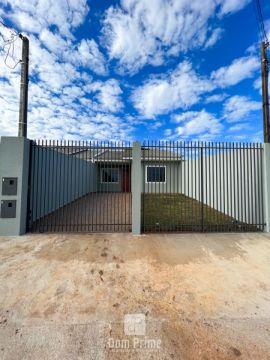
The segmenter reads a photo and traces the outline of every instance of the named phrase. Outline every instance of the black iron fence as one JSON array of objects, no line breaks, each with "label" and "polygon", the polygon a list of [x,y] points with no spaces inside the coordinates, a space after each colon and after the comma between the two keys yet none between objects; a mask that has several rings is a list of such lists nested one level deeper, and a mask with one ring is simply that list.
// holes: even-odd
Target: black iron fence
[{"label": "black iron fence", "polygon": [[264,227],[264,216],[262,162],[262,154],[263,148],[261,144],[233,143],[178,142],[162,142],[144,142],[142,148],[143,183],[142,206],[142,228],[143,232],[172,231],[262,231]]},{"label": "black iron fence", "polygon": [[112,142],[60,141],[44,141],[32,141],[31,148],[31,159],[28,208],[28,230],[32,232],[106,232],[131,231],[131,148],[129,143]]},{"label": "black iron fence", "polygon": [[[262,231],[264,227],[263,178],[262,161],[263,149],[262,144],[230,143],[180,142],[159,142],[143,142],[141,159],[142,169],[142,197],[141,220],[142,232],[175,231]],[[31,141],[31,152],[28,209],[28,230],[34,232],[114,232],[131,231],[131,210],[132,206],[131,185],[132,149],[129,143],[112,142],[60,141],[48,141]]]}]

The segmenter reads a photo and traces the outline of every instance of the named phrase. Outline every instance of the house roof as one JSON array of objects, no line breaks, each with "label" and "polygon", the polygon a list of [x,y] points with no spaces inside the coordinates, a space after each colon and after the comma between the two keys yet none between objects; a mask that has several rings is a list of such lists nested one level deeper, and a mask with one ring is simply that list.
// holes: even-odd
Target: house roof
[{"label": "house roof", "polygon": [[[121,150],[113,149],[106,149],[99,153],[94,156],[93,160],[97,162],[108,162],[115,161],[113,162],[121,161],[119,162],[128,161],[132,160],[132,148],[127,148],[125,149],[119,149]],[[182,156],[176,152],[155,148],[157,149],[143,148],[142,151],[142,160],[149,161],[151,160],[156,161],[182,161]]]},{"label": "house roof", "polygon": [[[132,159],[132,148],[127,147],[123,148],[117,147],[113,148],[95,147],[66,146],[54,147],[52,146],[51,148],[60,152],[64,153],[68,155],[73,155],[77,157],[88,161],[97,162],[130,162]],[[158,148],[151,148],[144,147],[142,150],[142,160],[147,161],[183,161],[182,155],[174,151],[169,150],[165,148],[161,149],[157,147]]]}]

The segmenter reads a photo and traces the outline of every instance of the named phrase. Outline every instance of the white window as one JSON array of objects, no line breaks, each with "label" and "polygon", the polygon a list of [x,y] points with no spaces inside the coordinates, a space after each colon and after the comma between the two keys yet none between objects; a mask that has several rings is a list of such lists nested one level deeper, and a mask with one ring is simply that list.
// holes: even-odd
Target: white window
[{"label": "white window", "polygon": [[166,181],[166,166],[146,166],[146,183],[165,183]]},{"label": "white window", "polygon": [[101,175],[101,182],[104,183],[118,183],[119,181],[119,169],[117,168],[107,168],[103,169],[100,170],[102,170]]}]

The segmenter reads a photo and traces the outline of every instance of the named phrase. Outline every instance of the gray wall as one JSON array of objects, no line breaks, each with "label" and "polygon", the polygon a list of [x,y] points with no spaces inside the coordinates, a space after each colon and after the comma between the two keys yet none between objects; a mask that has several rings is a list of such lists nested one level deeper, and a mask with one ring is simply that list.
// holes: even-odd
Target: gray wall
[{"label": "gray wall", "polygon": [[27,207],[28,174],[29,164],[29,149],[30,141],[21,137],[2,137],[0,145],[0,179],[2,185],[2,177],[13,177],[18,178],[17,191],[17,195],[7,196],[2,195],[2,188],[0,191],[0,200],[16,200],[16,218],[10,218],[8,219],[0,217],[0,235],[20,235],[26,233]]},{"label": "gray wall", "polygon": [[257,156],[261,150],[245,149],[233,151],[231,150],[215,155],[203,156],[203,175],[201,178],[201,171],[202,165],[201,158],[185,161],[183,166],[182,187],[182,192],[188,196],[198,200],[242,222],[253,224],[263,222],[263,204],[262,200],[263,196],[262,171],[262,156]]},{"label": "gray wall", "polygon": [[44,147],[34,146],[32,158],[32,175],[31,179],[32,187],[30,202],[32,211],[32,222],[47,214],[89,193],[97,191],[97,176],[96,165],[92,163],[78,158],[72,155],[67,155]]},{"label": "gray wall", "polygon": [[[146,193],[181,193],[182,163],[180,162],[168,162],[143,161],[142,164],[142,191]],[[147,178],[146,175],[146,166],[166,166],[166,183],[146,183]]]},{"label": "gray wall", "polygon": [[[100,192],[121,192],[122,190],[122,169],[123,165],[113,165],[109,163],[107,164],[105,163],[98,166],[98,172],[97,191]],[[101,177],[102,169],[103,169],[107,168],[118,168],[119,174],[119,182],[117,183],[101,183]]]}]

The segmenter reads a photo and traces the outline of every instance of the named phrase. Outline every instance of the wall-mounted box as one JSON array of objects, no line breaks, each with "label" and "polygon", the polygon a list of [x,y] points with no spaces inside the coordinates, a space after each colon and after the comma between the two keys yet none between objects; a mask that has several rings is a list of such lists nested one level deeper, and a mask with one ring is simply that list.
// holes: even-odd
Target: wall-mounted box
[{"label": "wall-mounted box", "polygon": [[16,200],[2,200],[1,203],[1,212],[0,217],[3,218],[16,218]]},{"label": "wall-mounted box", "polygon": [[10,195],[12,196],[17,195],[17,178],[15,177],[3,177],[2,180],[2,195]]}]

